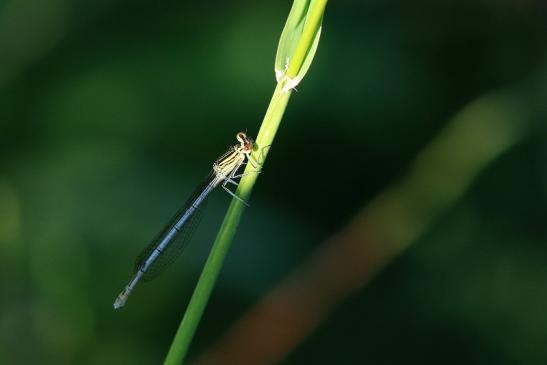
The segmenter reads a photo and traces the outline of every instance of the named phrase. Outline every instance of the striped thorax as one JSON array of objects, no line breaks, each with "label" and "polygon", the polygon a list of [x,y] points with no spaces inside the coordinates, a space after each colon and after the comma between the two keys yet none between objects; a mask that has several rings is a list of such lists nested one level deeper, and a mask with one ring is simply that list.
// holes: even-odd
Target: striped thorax
[{"label": "striped thorax", "polygon": [[244,161],[249,158],[249,157],[252,152],[254,141],[243,132],[239,132],[236,137],[240,144],[234,146],[217,160],[213,165],[213,169],[216,175],[224,178],[228,177],[243,164]]}]

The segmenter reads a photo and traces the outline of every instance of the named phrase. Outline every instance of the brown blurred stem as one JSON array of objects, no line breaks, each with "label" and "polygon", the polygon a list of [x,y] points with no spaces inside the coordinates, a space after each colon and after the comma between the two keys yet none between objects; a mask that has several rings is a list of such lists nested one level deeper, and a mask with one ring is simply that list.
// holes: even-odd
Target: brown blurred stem
[{"label": "brown blurred stem", "polygon": [[407,176],[378,195],[345,227],[325,243],[304,263],[275,287],[246,314],[214,345],[195,361],[193,365],[218,364],[241,364],[250,365],[278,363],[317,327],[341,301],[364,286],[383,268],[413,242],[442,214],[465,193],[474,178],[494,160],[507,151],[524,135],[526,124],[518,101],[510,95],[498,94],[484,97],[470,104],[450,121],[444,129],[416,158],[410,167]]}]

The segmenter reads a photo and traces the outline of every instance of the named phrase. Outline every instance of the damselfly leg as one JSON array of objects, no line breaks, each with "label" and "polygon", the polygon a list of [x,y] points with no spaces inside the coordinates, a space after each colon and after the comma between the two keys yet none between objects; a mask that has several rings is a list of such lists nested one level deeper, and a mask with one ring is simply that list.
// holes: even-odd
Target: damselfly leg
[{"label": "damselfly leg", "polygon": [[[246,161],[241,163],[240,167],[234,169],[230,175],[230,176],[226,177],[224,181],[221,185],[223,189],[227,192],[233,197],[241,202],[248,207],[250,206],[245,200],[241,198],[227,187],[229,183],[234,185],[237,187],[240,183],[234,180],[235,179],[240,178],[247,175],[260,173],[261,169],[253,170],[240,174],[235,175],[241,166],[248,164]],[[249,156],[248,160],[254,168],[255,167]]]}]

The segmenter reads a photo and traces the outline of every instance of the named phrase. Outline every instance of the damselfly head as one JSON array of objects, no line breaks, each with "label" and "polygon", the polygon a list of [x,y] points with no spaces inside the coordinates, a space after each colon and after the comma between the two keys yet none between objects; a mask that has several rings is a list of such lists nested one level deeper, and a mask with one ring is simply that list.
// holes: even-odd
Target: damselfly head
[{"label": "damselfly head", "polygon": [[254,141],[243,132],[239,132],[236,136],[237,140],[239,141],[241,145],[240,146],[242,150],[242,152],[247,153],[251,153],[253,148]]}]

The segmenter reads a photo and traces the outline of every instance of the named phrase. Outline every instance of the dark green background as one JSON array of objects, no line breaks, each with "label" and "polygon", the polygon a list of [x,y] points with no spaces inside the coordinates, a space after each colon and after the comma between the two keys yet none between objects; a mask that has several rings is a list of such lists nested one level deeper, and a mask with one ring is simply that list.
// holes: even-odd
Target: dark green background
[{"label": "dark green background", "polygon": [[[3,0],[0,5],[0,364],[157,364],[163,360],[230,199],[226,194],[216,193],[190,247],[176,264],[154,283],[139,286],[123,311],[113,311],[112,302],[130,277],[134,257],[162,227],[241,129],[255,136],[274,87],[273,65],[277,42],[291,2],[225,1],[221,2],[78,0]],[[327,7],[322,38],[313,66],[293,97],[230,252],[189,355],[201,352],[273,285],[347,221],[387,185],[400,180],[413,158],[463,106],[488,93],[507,89],[541,106],[546,97],[546,7],[539,1],[493,0],[331,1]],[[547,187],[547,142],[544,125],[546,112],[529,111],[535,125],[524,140],[483,171],[464,198],[438,219],[429,231],[365,289],[345,302],[299,347],[287,357],[285,364],[547,364]]]}]

